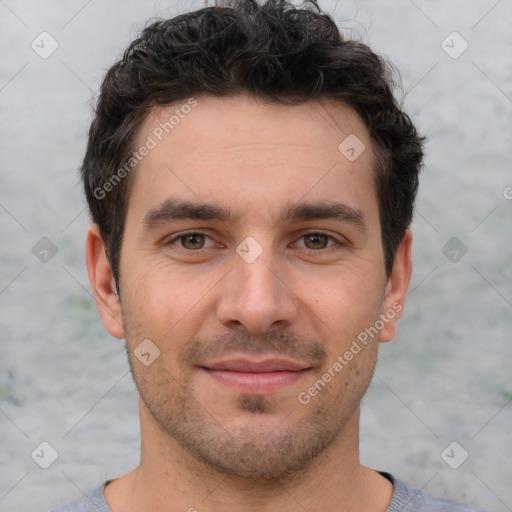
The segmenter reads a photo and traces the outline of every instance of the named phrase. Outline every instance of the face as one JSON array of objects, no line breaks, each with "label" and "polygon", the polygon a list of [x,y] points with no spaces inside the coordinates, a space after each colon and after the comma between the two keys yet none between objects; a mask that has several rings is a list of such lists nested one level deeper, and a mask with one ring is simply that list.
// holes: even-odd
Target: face
[{"label": "face", "polygon": [[[131,369],[142,400],[143,417],[199,461],[218,471],[258,479],[282,478],[308,466],[316,457],[336,442],[355,415],[373,374],[378,343],[392,338],[408,278],[400,254],[393,274],[386,279],[374,176],[375,163],[367,130],[353,109],[338,103],[314,102],[292,107],[263,104],[244,96],[225,99],[202,97],[166,133],[161,128],[180,105],[153,111],[141,128],[135,146],[153,146],[138,165],[131,187],[120,264],[121,303],[119,313],[111,306],[109,316],[102,312],[105,324],[112,334],[125,338]],[[358,138],[367,148],[354,160],[337,148],[349,136]],[[118,313],[122,329],[111,321]]]}]

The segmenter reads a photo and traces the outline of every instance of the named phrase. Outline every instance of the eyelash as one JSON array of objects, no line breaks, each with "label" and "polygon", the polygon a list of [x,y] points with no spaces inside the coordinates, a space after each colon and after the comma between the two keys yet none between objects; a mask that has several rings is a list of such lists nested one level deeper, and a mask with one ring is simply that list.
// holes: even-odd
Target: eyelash
[{"label": "eyelash", "polygon": [[[330,240],[336,243],[335,244],[327,245],[325,248],[317,249],[310,249],[306,247],[302,247],[302,249],[306,249],[314,252],[318,252],[325,251],[331,248],[335,245],[342,246],[347,244],[338,239],[331,235],[320,231],[309,231],[301,234],[301,236],[297,240],[303,239],[307,236],[316,235],[320,235],[324,236],[328,238],[328,244]],[[200,231],[190,231],[188,232],[183,232],[172,237],[172,238],[165,242],[165,245],[172,245],[176,242],[187,236],[194,235],[200,235],[206,238],[213,239],[208,235]],[[201,251],[210,247],[203,247],[199,249],[188,249],[184,247],[179,247],[179,248],[192,253]]]}]

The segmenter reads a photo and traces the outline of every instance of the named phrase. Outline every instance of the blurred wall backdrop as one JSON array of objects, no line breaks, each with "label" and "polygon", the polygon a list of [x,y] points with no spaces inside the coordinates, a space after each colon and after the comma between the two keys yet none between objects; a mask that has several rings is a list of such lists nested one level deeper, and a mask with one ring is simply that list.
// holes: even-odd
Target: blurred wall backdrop
[{"label": "blurred wall backdrop", "polygon": [[[512,260],[511,226],[512,210],[512,0],[359,0],[319,0],[345,30],[390,58],[401,72],[403,103],[421,131],[428,135],[427,155],[413,227],[415,238],[413,280],[397,338],[382,346],[375,379],[363,403],[361,446],[362,461],[441,496],[456,497],[496,512],[512,511],[512,384],[511,380]],[[81,496],[95,486],[132,468],[138,463],[139,437],[136,391],[130,375],[122,343],[104,332],[95,307],[85,269],[84,242],[88,219],[77,170],[82,157],[91,116],[91,104],[104,73],[150,17],[171,15],[204,6],[202,1],[84,0],[0,0],[0,317],[1,333],[0,382],[0,511],[10,512],[41,511]]]}]

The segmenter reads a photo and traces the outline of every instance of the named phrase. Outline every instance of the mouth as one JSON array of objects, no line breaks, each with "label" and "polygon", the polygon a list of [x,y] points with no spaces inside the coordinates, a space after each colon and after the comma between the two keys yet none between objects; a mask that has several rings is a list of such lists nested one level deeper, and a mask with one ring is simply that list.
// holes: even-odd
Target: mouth
[{"label": "mouth", "polygon": [[259,361],[243,358],[236,358],[200,365],[200,369],[216,382],[240,392],[256,395],[263,395],[273,393],[295,383],[311,370],[309,366],[293,360],[277,358],[267,359]]}]

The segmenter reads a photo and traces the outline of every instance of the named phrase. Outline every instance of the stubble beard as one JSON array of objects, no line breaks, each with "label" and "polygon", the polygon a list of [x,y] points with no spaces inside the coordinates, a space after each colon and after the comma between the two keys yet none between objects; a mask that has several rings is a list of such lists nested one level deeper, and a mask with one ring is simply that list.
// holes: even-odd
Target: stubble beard
[{"label": "stubble beard", "polygon": [[338,438],[353,415],[357,413],[361,401],[371,381],[377,357],[377,345],[364,348],[368,352],[358,359],[354,359],[335,379],[306,405],[299,404],[298,400],[289,416],[298,418],[292,423],[286,415],[280,424],[271,428],[262,428],[259,420],[267,415],[279,413],[279,402],[274,398],[266,396],[242,395],[237,399],[236,408],[245,417],[250,416],[251,421],[243,421],[242,425],[225,427],[214,418],[214,411],[209,412],[207,403],[199,403],[192,382],[193,372],[189,373],[180,381],[161,365],[161,357],[147,367],[141,365],[133,353],[138,335],[132,336],[125,318],[126,345],[131,372],[143,402],[161,431],[170,438],[170,446],[177,444],[197,461],[220,473],[268,483],[282,482],[307,471]]}]

